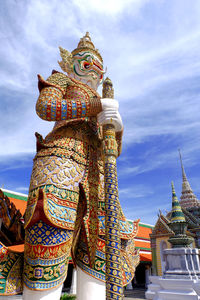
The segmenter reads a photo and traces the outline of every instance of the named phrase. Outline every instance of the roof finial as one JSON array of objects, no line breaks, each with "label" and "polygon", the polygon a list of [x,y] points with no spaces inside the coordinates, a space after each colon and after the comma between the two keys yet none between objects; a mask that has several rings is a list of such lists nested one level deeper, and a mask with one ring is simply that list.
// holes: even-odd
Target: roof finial
[{"label": "roof finial", "polygon": [[183,164],[182,159],[181,153],[180,149],[178,149],[180,158],[182,173],[182,177],[183,181],[187,181],[187,179]]}]

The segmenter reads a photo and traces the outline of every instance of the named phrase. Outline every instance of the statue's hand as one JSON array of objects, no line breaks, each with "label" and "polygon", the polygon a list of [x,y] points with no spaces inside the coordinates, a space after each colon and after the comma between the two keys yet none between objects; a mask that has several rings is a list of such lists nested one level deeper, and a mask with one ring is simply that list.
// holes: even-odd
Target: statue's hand
[{"label": "statue's hand", "polygon": [[120,115],[118,110],[119,106],[119,104],[117,100],[108,98],[103,98],[102,100],[101,98],[102,110],[97,116],[97,119],[100,125],[111,124],[113,124],[116,132],[121,131],[123,128],[123,123]]}]

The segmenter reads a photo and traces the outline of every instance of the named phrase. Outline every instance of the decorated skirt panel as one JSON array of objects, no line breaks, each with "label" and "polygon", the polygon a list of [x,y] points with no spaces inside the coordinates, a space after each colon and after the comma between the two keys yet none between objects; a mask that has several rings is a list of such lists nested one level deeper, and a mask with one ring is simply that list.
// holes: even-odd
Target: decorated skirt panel
[{"label": "decorated skirt panel", "polygon": [[[53,185],[43,185],[29,193],[29,197],[26,211],[25,216],[25,228],[31,224],[33,218],[35,218],[35,214],[37,214],[37,209],[42,210],[46,218],[49,220],[50,224],[54,225],[57,227],[67,229],[74,229],[74,225],[76,218],[78,201],[79,199],[79,193],[70,190],[64,189],[59,188]],[[38,208],[39,198],[39,192],[42,192],[43,197],[42,202],[42,207]]]},{"label": "decorated skirt panel", "polygon": [[76,253],[76,262],[79,267],[85,272],[95,278],[104,282],[105,282],[105,242],[102,238],[97,238],[95,245],[96,249],[95,257],[92,268],[91,266],[88,253],[86,244],[83,236],[81,236]]},{"label": "decorated skirt panel", "polygon": [[[139,220],[134,221],[130,221],[125,219],[121,219],[119,220],[120,232],[120,238],[127,240],[133,238],[137,235],[139,224]],[[105,214],[104,210],[99,210],[98,216],[99,224],[99,234],[101,235],[105,235]]]},{"label": "decorated skirt panel", "polygon": [[0,296],[3,295],[9,296],[21,293],[23,288],[22,273],[23,275],[23,253],[19,253],[11,251],[0,242]]},{"label": "decorated skirt panel", "polygon": [[65,230],[54,227],[44,223],[42,220],[30,227],[31,228],[26,229],[25,244],[24,276],[24,282],[26,286],[30,289],[39,290],[46,290],[57,286],[63,283],[66,277],[68,268],[68,264],[72,242],[73,234],[73,230]]},{"label": "decorated skirt panel", "polygon": [[[104,179],[100,153],[91,147],[90,149],[87,165],[85,166],[71,159],[57,156],[51,156],[39,157],[35,160],[31,179],[30,190],[25,218],[25,224],[28,225],[34,213],[37,204],[39,189],[43,189],[44,199],[44,207],[43,207],[45,214],[51,223],[59,227],[69,229],[73,229],[76,217],[76,213],[79,196],[79,184],[81,181],[85,195],[87,206],[87,212],[84,219],[87,235],[89,240],[91,239],[89,247],[93,248],[93,243],[96,238],[97,234],[104,235],[105,233],[104,191]],[[132,222],[125,219],[122,214],[120,221],[120,234],[121,238],[128,239],[133,237],[136,235],[139,221]]]},{"label": "decorated skirt panel", "polygon": [[25,217],[25,228],[29,224],[34,214],[38,200],[39,194],[39,190],[43,190],[43,209],[46,216],[52,224],[56,225],[56,226],[68,229],[73,229],[76,216],[76,212],[79,196],[79,184],[83,177],[85,172],[85,167],[72,159],[53,156],[38,157],[34,162],[34,164],[31,178],[30,189]]},{"label": "decorated skirt panel", "polygon": [[[91,267],[89,259],[87,247],[84,236],[82,232],[77,249],[76,254],[76,262],[79,267],[86,273],[91,276],[101,281],[105,282],[106,255],[105,254],[105,237],[98,237],[96,243],[96,253],[94,263],[92,267]],[[121,249],[121,270],[114,270],[114,274],[117,278],[119,271],[122,277],[123,286],[126,286],[132,279],[134,277],[135,269],[139,263],[140,260],[139,251],[135,250],[134,241],[132,240],[128,241],[122,240]],[[115,249],[113,249],[112,260],[113,267],[115,268]]]}]

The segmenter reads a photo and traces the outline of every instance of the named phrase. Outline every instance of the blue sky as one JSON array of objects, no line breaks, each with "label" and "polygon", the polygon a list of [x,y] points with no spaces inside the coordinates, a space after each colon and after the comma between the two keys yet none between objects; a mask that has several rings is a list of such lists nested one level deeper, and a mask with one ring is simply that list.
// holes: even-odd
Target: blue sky
[{"label": "blue sky", "polygon": [[119,100],[121,114],[124,124],[123,152],[118,161],[119,186],[120,200],[126,216],[131,219],[141,218],[142,222],[155,224],[158,210],[170,210],[171,200],[171,192],[170,181],[174,180],[176,192],[179,198],[181,190],[181,171],[177,148],[181,148],[186,173],[195,194],[200,198],[200,187],[199,183],[200,173],[199,165],[200,157],[200,120],[199,116],[200,88],[200,0],[74,0],[70,1],[54,0],[28,0],[8,0],[0,2],[0,39],[1,43],[0,52],[0,125],[0,187],[27,194],[35,149],[34,131],[38,131],[45,136],[51,129],[53,124],[39,119],[35,112],[35,104],[38,96],[37,83],[37,73],[47,78],[53,69],[61,70],[56,62],[60,60],[58,46],[62,46],[72,52],[81,37],[89,30],[93,42],[104,58],[104,64],[108,70],[107,75],[112,79],[115,90],[115,98]]}]

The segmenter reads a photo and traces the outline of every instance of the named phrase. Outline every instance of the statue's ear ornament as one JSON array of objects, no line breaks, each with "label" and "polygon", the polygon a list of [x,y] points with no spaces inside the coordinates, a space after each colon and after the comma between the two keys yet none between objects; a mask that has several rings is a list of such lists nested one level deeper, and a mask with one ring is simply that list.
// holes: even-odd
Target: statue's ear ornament
[{"label": "statue's ear ornament", "polygon": [[65,49],[61,47],[59,47],[60,53],[60,55],[62,59],[61,61],[58,61],[58,63],[63,71],[69,74],[73,71],[73,57],[71,53]]}]

